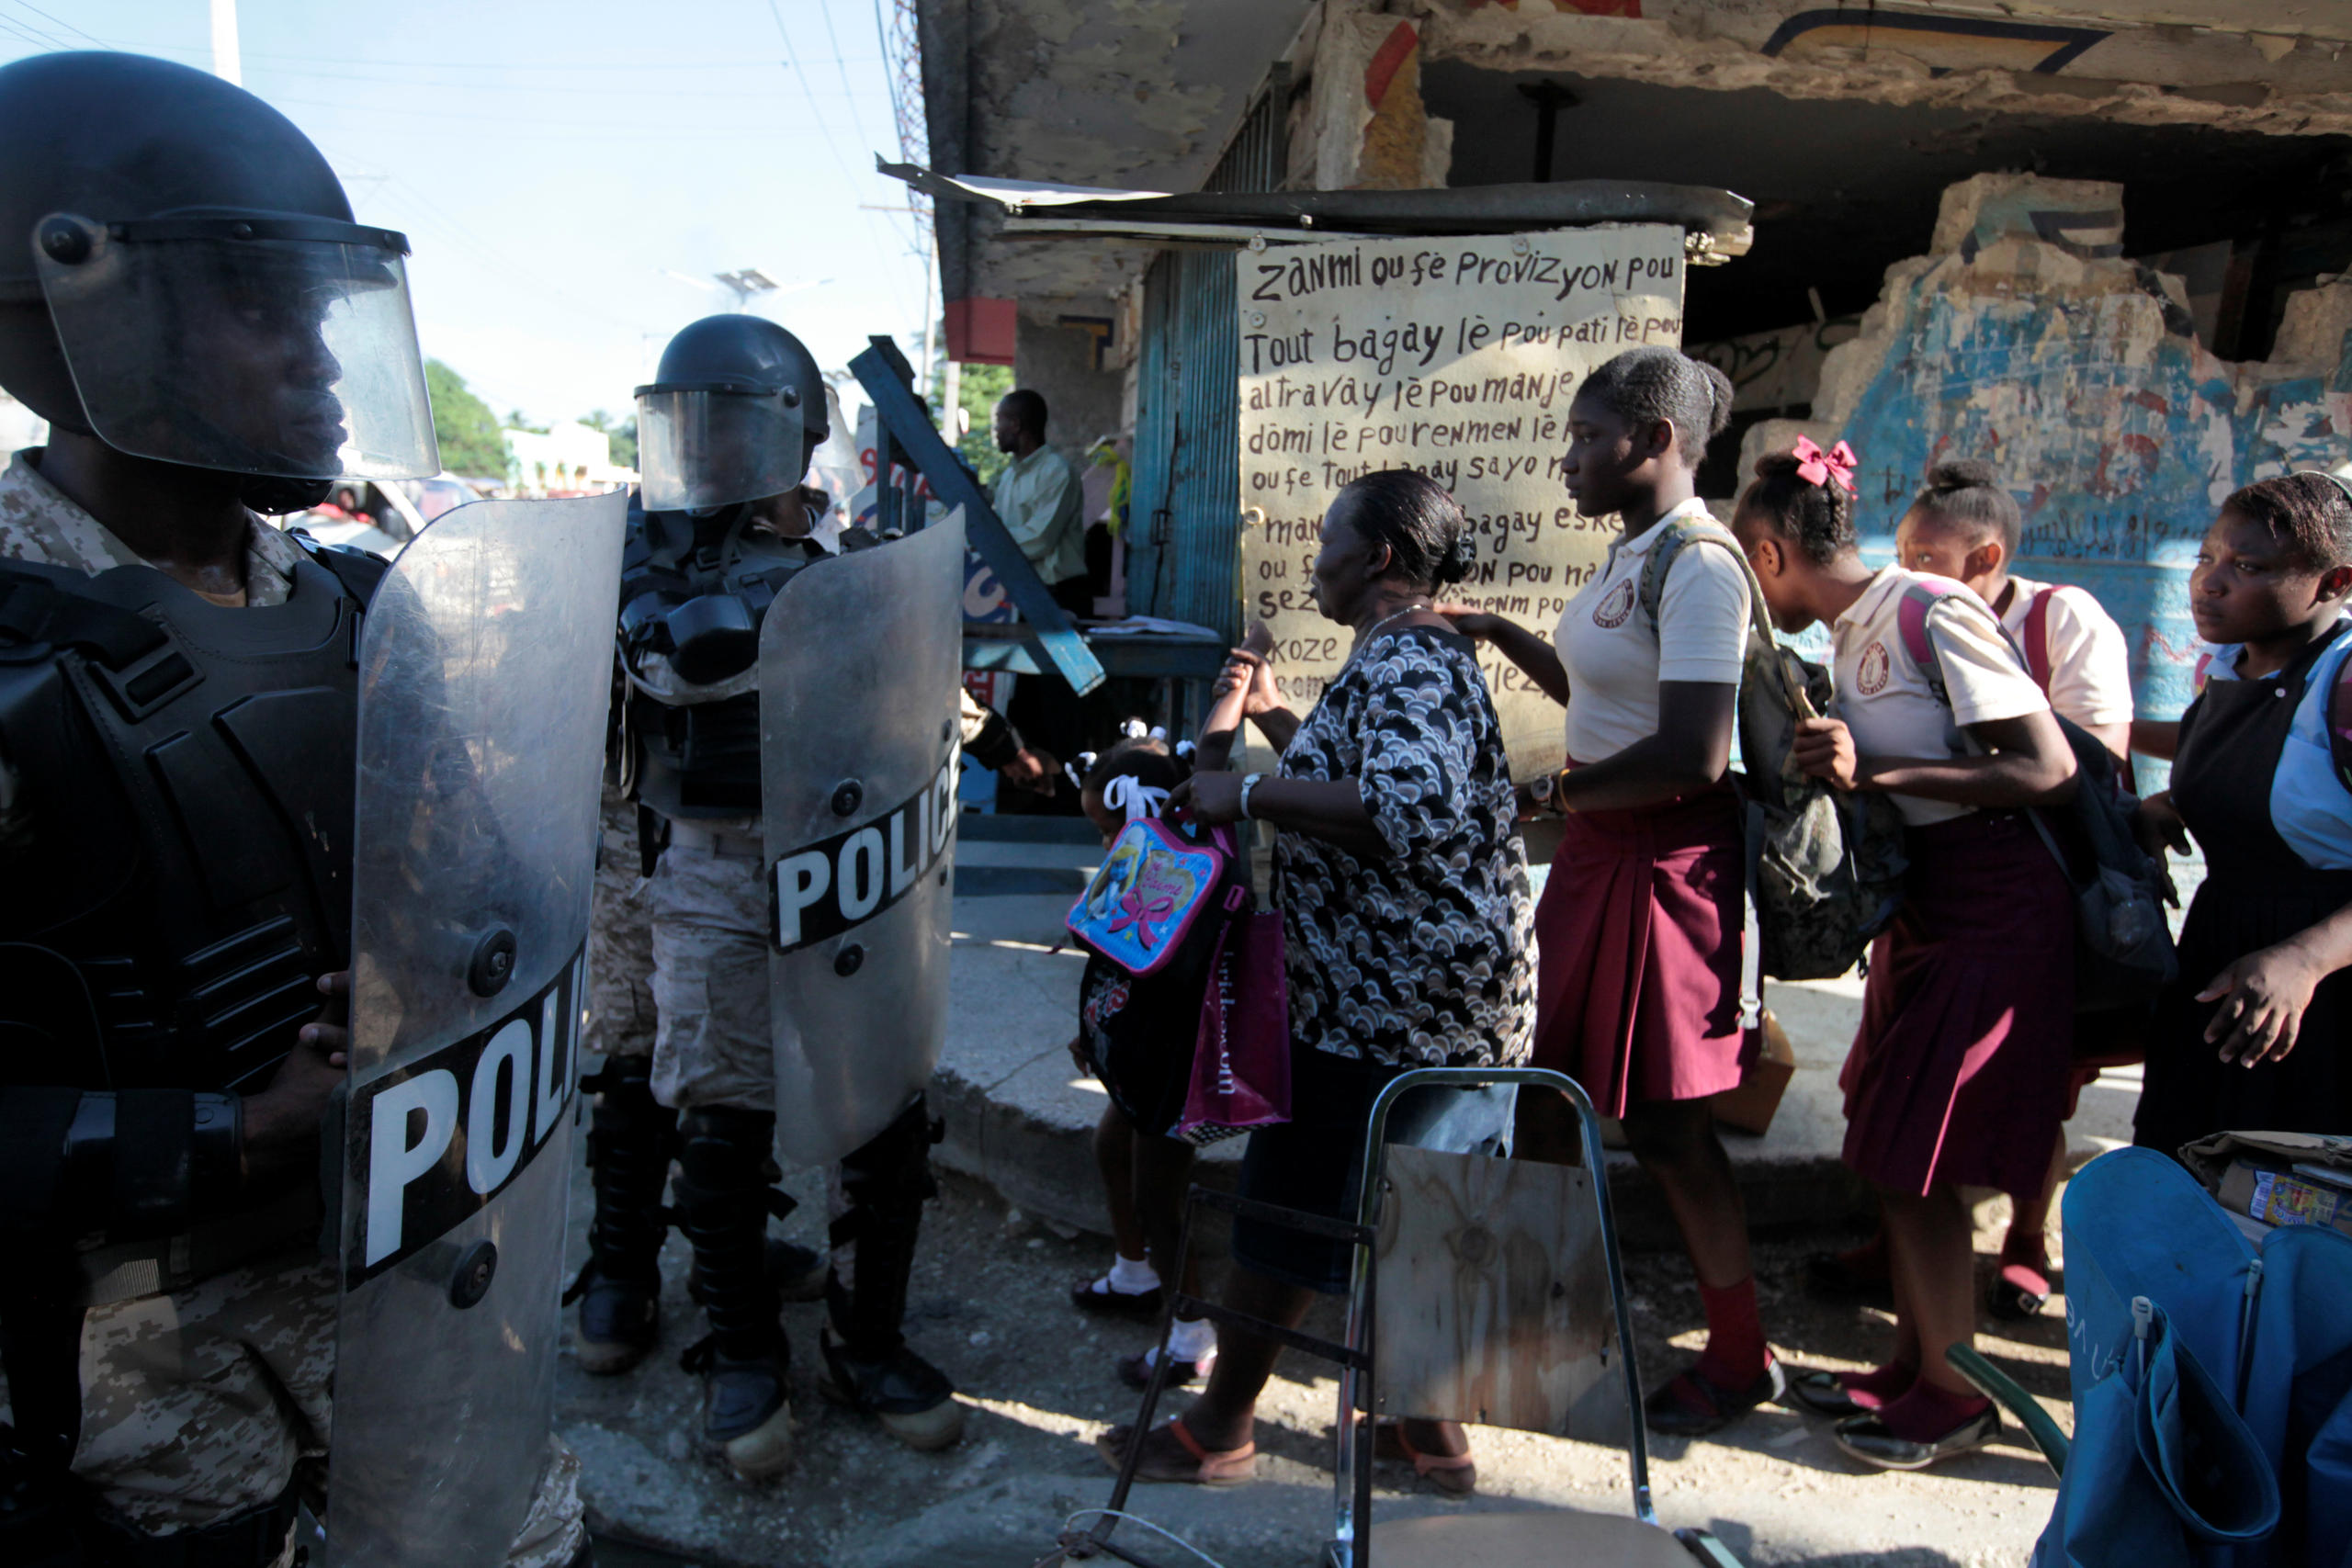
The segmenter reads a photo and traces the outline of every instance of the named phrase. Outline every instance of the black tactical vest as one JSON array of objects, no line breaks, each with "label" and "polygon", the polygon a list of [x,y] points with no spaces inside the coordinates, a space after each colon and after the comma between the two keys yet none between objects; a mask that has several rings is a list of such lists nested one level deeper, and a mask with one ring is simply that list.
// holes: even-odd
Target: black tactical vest
[{"label": "black tactical vest", "polygon": [[98,573],[0,560],[0,745],[21,797],[0,809],[0,1080],[118,1089],[142,1087],[249,1091],[260,1088],[321,1005],[314,977],[348,964],[358,634],[361,613],[384,563],[352,551],[322,550],[300,561],[288,602],[271,607],[220,607],[144,565]]}]

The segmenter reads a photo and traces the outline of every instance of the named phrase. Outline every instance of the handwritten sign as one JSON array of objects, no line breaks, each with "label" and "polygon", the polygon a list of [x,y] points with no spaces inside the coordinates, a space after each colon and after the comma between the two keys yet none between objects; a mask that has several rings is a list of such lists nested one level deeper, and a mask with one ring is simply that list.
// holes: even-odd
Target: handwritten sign
[{"label": "handwritten sign", "polygon": [[[1270,623],[1283,687],[1301,712],[1341,669],[1352,634],[1317,612],[1309,592],[1321,518],[1340,488],[1369,471],[1407,467],[1430,474],[1459,499],[1477,533],[1477,569],[1444,595],[1508,615],[1547,637],[1567,601],[1595,572],[1616,529],[1614,518],[1579,518],[1562,484],[1569,404],[1583,376],[1626,347],[1679,341],[1683,258],[1681,231],[1667,225],[1624,225],[1493,237],[1336,242],[1241,254],[1238,264],[1243,600],[1249,616]],[[1521,673],[1489,651],[1484,660],[1517,777],[1562,765],[1562,712]]]}]

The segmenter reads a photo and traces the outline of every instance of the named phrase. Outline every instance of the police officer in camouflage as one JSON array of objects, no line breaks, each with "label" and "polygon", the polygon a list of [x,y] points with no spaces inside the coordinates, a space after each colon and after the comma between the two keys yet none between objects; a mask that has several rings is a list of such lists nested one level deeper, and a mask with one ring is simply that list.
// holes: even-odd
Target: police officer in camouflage
[{"label": "police officer in camouflage", "polygon": [[[357,635],[385,563],[282,533],[263,519],[322,500],[334,479],[428,476],[438,468],[397,233],[356,224],[328,163],[288,120],[236,86],[163,61],[97,52],[43,55],[0,69],[0,383],[51,423],[48,446],[17,453],[0,478],[0,1325],[10,1424],[0,1429],[0,1562],[243,1568],[291,1561],[298,1504],[320,1505],[334,1407],[338,1273],[320,1251],[322,1117],[344,1076],[339,999],[349,966]],[[551,1442],[529,1512],[504,1558],[526,1568],[557,1568],[588,1559],[574,1459]]]},{"label": "police officer in camouflage", "polygon": [[[597,1199],[592,1258],[580,1280],[576,1352],[584,1370],[616,1373],[637,1363],[655,1338],[661,1241],[670,1214],[693,1246],[692,1292],[710,1329],[684,1360],[706,1380],[702,1440],[746,1477],[775,1472],[789,1461],[786,1353],[778,1298],[814,1281],[806,1258],[766,1239],[766,1222],[789,1207],[776,1190],[778,1033],[796,1025],[773,1014],[768,967],[773,922],[762,824],[759,629],[782,584],[807,570],[821,586],[832,547],[811,536],[824,498],[801,487],[810,457],[827,434],[825,388],[812,357],[793,334],[759,317],[733,313],[691,323],[666,346],[653,384],[639,390],[644,511],[631,519],[621,591],[617,755],[620,793],[636,806],[639,886],[620,888],[609,869],[598,899],[596,1041],[605,1051],[589,1145]],[[920,1096],[829,1173],[832,1242],[820,1390],[920,1450],[947,1448],[961,1436],[964,1414],[947,1378],[907,1346],[900,1333],[922,1207],[935,1192],[928,1152],[937,1134]],[[1001,716],[964,697],[963,747],[1017,784],[1049,775],[1050,761],[1026,750]],[[673,1161],[678,1169],[671,1210],[660,1203]],[[871,536],[852,528],[842,544],[871,548]]]}]

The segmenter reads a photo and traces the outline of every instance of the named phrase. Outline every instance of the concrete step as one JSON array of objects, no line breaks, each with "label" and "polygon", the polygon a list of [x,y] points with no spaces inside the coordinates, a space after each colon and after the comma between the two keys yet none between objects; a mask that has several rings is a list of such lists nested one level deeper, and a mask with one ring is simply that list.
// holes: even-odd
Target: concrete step
[{"label": "concrete step", "polygon": [[[967,817],[958,852],[950,1028],[933,1091],[935,1107],[948,1121],[942,1161],[988,1182],[1014,1205],[1061,1228],[1101,1234],[1108,1228],[1090,1140],[1107,1099],[1069,1056],[1083,953],[1069,942],[1063,918],[1099,856],[1099,844],[1027,826],[1057,818],[996,818],[1017,829],[976,834]],[[1862,982],[1850,976],[1835,981],[1767,985],[1767,1001],[1790,1036],[1798,1066],[1771,1127],[1760,1138],[1726,1128],[1724,1134],[1756,1230],[1769,1232],[1835,1224],[1868,1214],[1871,1199],[1839,1159],[1846,1124],[1838,1077],[1860,1018]],[[2139,1069],[2112,1069],[2086,1090],[2068,1134],[2074,1164],[2130,1142]],[[1661,1197],[1627,1154],[1611,1156],[1612,1194],[1628,1247],[1664,1248],[1678,1245]],[[1236,1138],[1204,1151],[1198,1179],[1213,1186],[1232,1182],[1242,1141]],[[1022,883],[1051,874],[1071,879],[1067,892]]]}]

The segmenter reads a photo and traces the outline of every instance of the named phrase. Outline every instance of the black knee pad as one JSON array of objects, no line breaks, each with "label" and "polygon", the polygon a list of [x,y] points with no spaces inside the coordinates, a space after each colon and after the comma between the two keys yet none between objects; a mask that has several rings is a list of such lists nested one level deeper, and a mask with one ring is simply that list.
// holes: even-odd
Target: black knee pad
[{"label": "black knee pad", "polygon": [[944,1137],[944,1123],[929,1119],[926,1101],[920,1096],[889,1126],[867,1143],[842,1158],[840,1166],[844,1196],[852,1207],[898,1208],[910,1203],[915,1207],[938,1195],[938,1187],[930,1164],[930,1149]]}]

